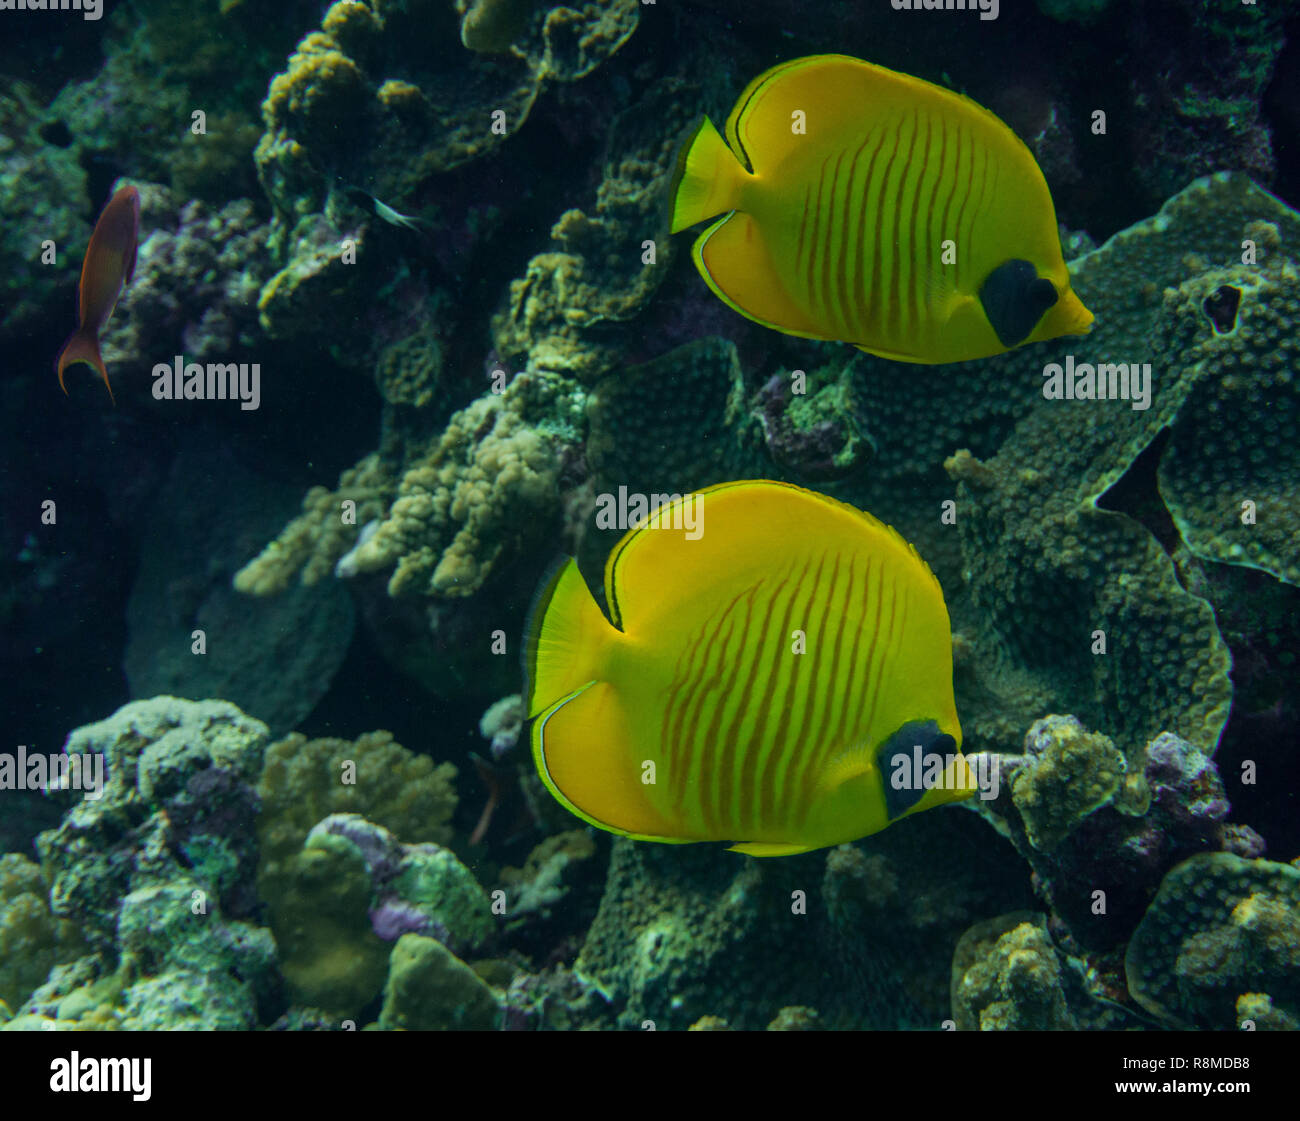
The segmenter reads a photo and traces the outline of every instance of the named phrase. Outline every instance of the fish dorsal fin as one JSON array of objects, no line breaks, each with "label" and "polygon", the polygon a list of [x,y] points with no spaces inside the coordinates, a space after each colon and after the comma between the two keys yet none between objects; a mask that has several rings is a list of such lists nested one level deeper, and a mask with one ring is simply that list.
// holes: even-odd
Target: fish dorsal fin
[{"label": "fish dorsal fin", "polygon": [[[608,557],[605,569],[605,589],[611,617],[617,627],[629,631],[667,603],[679,604],[694,589],[706,590],[722,579],[735,588],[769,576],[792,544],[851,556],[875,540],[882,552],[894,557],[926,593],[942,598],[942,591],[930,568],[897,532],[869,514],[833,498],[795,485],[767,480],[739,480],[706,488],[659,508],[657,520],[626,533]],[[696,530],[686,528],[693,519]]]},{"label": "fish dorsal fin", "polygon": [[913,104],[919,91],[929,96],[942,90],[925,82],[849,56],[828,54],[797,58],[770,69],[751,81],[738,99],[726,123],[726,136],[734,151],[757,176],[772,170],[813,140],[825,145],[827,138],[834,135],[840,144],[863,133],[864,126],[879,115],[863,112],[869,106],[876,110],[886,100]]},{"label": "fish dorsal fin", "polygon": [[[834,136],[839,144],[862,133],[866,123],[880,119],[881,111],[893,106],[910,111],[922,106],[953,118],[963,118],[1020,170],[1037,165],[1025,143],[990,110],[962,94],[916,77],[846,55],[826,54],[797,58],[769,69],[749,83],[736,102],[726,124],[726,139],[740,159],[758,176],[774,168],[808,141]],[[802,112],[803,131],[795,128],[796,112]]]}]

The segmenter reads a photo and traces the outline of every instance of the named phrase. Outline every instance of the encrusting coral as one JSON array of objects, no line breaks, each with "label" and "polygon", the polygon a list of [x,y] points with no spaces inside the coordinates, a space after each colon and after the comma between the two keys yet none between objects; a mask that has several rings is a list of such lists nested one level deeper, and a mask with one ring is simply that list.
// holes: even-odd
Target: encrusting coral
[{"label": "encrusting coral", "polygon": [[1008,838],[1033,869],[1035,889],[1053,909],[1053,934],[1074,952],[1111,953],[1121,946],[1140,918],[1169,867],[1193,853],[1215,850],[1251,857],[1263,851],[1264,842],[1250,827],[1227,822],[1230,806],[1214,763],[1191,743],[1165,732],[1127,759],[1108,737],[1088,731],[1073,717],[1051,716],[1035,722],[1026,736],[1024,755],[999,755],[1000,789],[997,798],[978,802],[980,813]]},{"label": "encrusting coral", "polygon": [[1016,913],[976,924],[963,935],[954,953],[951,996],[953,1015],[957,1030],[1073,1030],[1078,1026],[1069,1008],[1063,983],[1062,962],[1047,932],[1042,915]]},{"label": "encrusting coral", "polygon": [[1300,868],[1263,859],[1247,860],[1227,852],[1196,855],[1172,870],[1129,943],[1125,964],[1129,988],[1137,1002],[1172,1026],[1230,1030],[1242,1028],[1240,1013],[1253,1013],[1263,1020],[1258,1027],[1288,1027],[1300,1020]]},{"label": "encrusting coral", "polygon": [[[1128,749],[1164,731],[1174,731],[1208,754],[1214,751],[1226,719],[1231,692],[1228,651],[1216,627],[1212,605],[1191,589],[1156,535],[1140,521],[1107,505],[1108,493],[1169,427],[1173,446],[1195,447],[1196,462],[1217,461],[1218,467],[1188,469],[1185,455],[1160,464],[1161,492],[1191,475],[1219,479],[1231,463],[1234,495],[1218,487],[1219,509],[1206,509],[1210,526],[1198,528],[1176,496],[1170,506],[1193,540],[1223,533],[1240,518],[1244,497],[1273,512],[1269,529],[1251,540],[1257,556],[1296,554],[1293,519],[1283,511],[1294,483],[1244,450],[1244,443],[1276,431],[1266,387],[1255,384],[1201,389],[1232,352],[1241,366],[1282,371],[1288,279],[1295,267],[1275,245],[1261,252],[1245,276],[1228,266],[1245,291],[1234,332],[1219,334],[1203,302],[1226,278],[1217,262],[1242,260],[1244,242],[1266,222],[1279,229],[1281,245],[1300,244],[1300,218],[1241,176],[1219,175],[1192,184],[1159,212],[1073,264],[1074,285],[1098,317],[1093,334],[1070,344],[1070,356],[1037,354],[1036,358],[1101,368],[1120,363],[1101,379],[1130,376],[1150,362],[1149,408],[1132,399],[1039,400],[992,458],[955,455],[947,464],[955,481],[965,575],[983,620],[974,637],[987,658],[1004,658],[1044,686],[1054,706],[1076,712]],[[1026,357],[1014,376],[1043,386],[1047,369],[1032,369]],[[1230,547],[1216,559],[1234,560]]]}]

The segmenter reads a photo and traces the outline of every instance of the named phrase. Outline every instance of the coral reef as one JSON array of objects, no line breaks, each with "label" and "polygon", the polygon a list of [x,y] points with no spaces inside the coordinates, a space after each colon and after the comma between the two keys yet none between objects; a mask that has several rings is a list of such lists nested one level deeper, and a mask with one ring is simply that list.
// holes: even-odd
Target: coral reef
[{"label": "coral reef", "polygon": [[490,742],[490,748],[493,759],[499,760],[515,748],[522,731],[524,716],[522,696],[516,693],[501,699],[490,706],[479,720],[479,733]]},{"label": "coral reef", "polygon": [[233,916],[249,914],[254,903],[247,893],[257,856],[252,827],[258,801],[250,786],[260,770],[267,737],[266,727],[225,702],[159,697],[125,706],[108,719],[70,734],[65,751],[103,755],[109,778],[101,798],[76,802],[58,829],[45,832],[37,839],[53,916],[74,923],[93,951],[73,966],[56,968],[7,1027],[29,1027],[33,1017],[109,1022],[122,1027],[249,1028],[277,1012],[279,976],[269,931]]},{"label": "coral reef", "polygon": [[[272,734],[285,734],[310,712],[329,687],[347,651],[353,628],[353,607],[345,590],[335,583],[298,584],[266,603],[239,595],[231,586],[231,575],[252,550],[274,532],[294,506],[294,491],[248,472],[227,449],[199,438],[189,441],[174,461],[169,477],[146,512],[142,560],[127,610],[130,635],[123,662],[135,696],[165,693],[197,699],[220,696],[268,724]],[[192,499],[194,478],[221,477],[224,491],[216,506]]]},{"label": "coral reef", "polygon": [[1000,756],[1001,790],[997,799],[981,803],[981,812],[1011,841],[1033,869],[1035,887],[1053,909],[1053,934],[1072,948],[1105,953],[1121,946],[1149,903],[1167,869],[1192,853],[1216,849],[1251,857],[1263,852],[1263,841],[1249,826],[1228,824],[1229,804],[1216,767],[1198,748],[1170,733],[1163,733],[1127,760],[1108,737],[1088,732],[1075,718],[1054,716],[1036,722],[1026,736],[1024,756]]},{"label": "coral reef", "polygon": [[[974,603],[986,619],[971,635],[982,655],[1027,674],[1048,695],[1048,706],[1075,712],[1128,749],[1164,731],[1174,731],[1208,754],[1214,752],[1225,721],[1230,693],[1227,650],[1216,627],[1212,605],[1191,590],[1158,538],[1138,520],[1105,506],[1107,494],[1169,425],[1173,443],[1195,435],[1198,460],[1233,455],[1238,434],[1273,429],[1261,394],[1196,391],[1227,352],[1235,349],[1272,369],[1276,327],[1240,334],[1248,316],[1273,325],[1285,311],[1287,262],[1275,251],[1251,268],[1259,298],[1243,301],[1236,335],[1218,334],[1200,304],[1222,281],[1212,261],[1241,260],[1243,240],[1264,221],[1277,226],[1283,243],[1300,235],[1296,214],[1243,178],[1224,175],[1197,182],[1166,204],[1159,215],[1124,232],[1074,264],[1075,287],[1099,318],[1093,334],[1070,345],[1074,363],[1153,363],[1149,409],[1135,409],[1124,401],[1039,401],[992,458],[956,455],[946,464],[955,481],[964,567]],[[1279,509],[1291,486],[1247,459],[1235,483],[1258,502]],[[1040,356],[1015,359],[1014,379],[1043,386]],[[1216,533],[1241,513],[1239,500],[1211,514]],[[985,708],[974,699],[962,709],[978,738]],[[1288,542],[1291,521],[1284,514],[1264,538]],[[1230,416],[1214,410],[1231,403]],[[1118,294],[1143,293],[1137,301]]]},{"label": "coral reef", "polygon": [[1131,994],[1143,1007],[1174,1026],[1229,1030],[1242,1027],[1241,1019],[1258,1017],[1255,1027],[1294,1027],[1300,1017],[1300,868],[1260,859],[1250,860],[1228,853],[1194,855],[1170,872],[1128,946],[1125,964]]},{"label": "coral reef", "polygon": [[[237,572],[232,583],[237,591],[258,596],[271,596],[285,591],[296,579],[304,586],[313,586],[334,572],[336,566],[357,541],[365,527],[376,526],[395,489],[395,482],[377,452],[371,454],[341,474],[338,486],[333,492],[323,487],[313,487],[302,500],[303,513],[289,523],[274,540]],[[350,563],[344,568],[347,575],[356,574]]]},{"label": "coral reef", "polygon": [[103,357],[110,368],[123,367],[142,375],[158,362],[169,362],[179,353],[189,361],[238,361],[263,341],[253,302],[270,271],[266,256],[269,228],[258,219],[251,199],[239,199],[216,206],[190,200],[157,184],[142,182],[135,184],[141,192],[141,238],[134,277],[126,295],[102,336]]},{"label": "coral reef", "polygon": [[[87,165],[107,162],[120,173],[169,184],[184,198],[223,199],[255,190],[253,149],[258,137],[256,111],[267,77],[293,42],[292,32],[317,6],[308,0],[288,0],[269,17],[251,4],[208,4],[197,7],[182,0],[140,0],[130,7],[109,11],[102,67],[90,79],[68,83],[52,103],[49,114],[69,131],[74,150]],[[205,115],[202,132],[197,132],[192,113],[200,108]]]},{"label": "coral reef", "polygon": [[[297,733],[268,747],[258,787],[263,803],[258,829],[261,849],[255,884],[280,948],[287,988],[295,1004],[318,1008],[337,1018],[355,1018],[379,992],[386,976],[389,942],[396,935],[391,914],[372,923],[383,902],[377,893],[395,874],[401,859],[391,855],[386,876],[371,871],[368,849],[396,845],[393,835],[419,840],[448,840],[448,822],[455,807],[454,766],[409,753],[384,732],[374,732],[353,742],[336,739],[308,740]],[[335,831],[327,823],[357,821],[358,829]],[[365,835],[372,839],[366,848],[356,842]]]},{"label": "coral reef", "polygon": [[479,591],[505,553],[518,557],[555,516],[558,460],[552,438],[533,418],[544,410],[563,414],[574,410],[560,382],[526,373],[516,378],[503,393],[484,396],[456,415],[426,455],[405,470],[395,499],[376,531],[352,553],[352,568],[361,573],[393,568],[389,583],[389,595],[417,594],[465,597]]},{"label": "coral reef", "polygon": [[79,956],[80,944],[74,925],[54,919],[47,900],[48,889],[37,865],[17,852],[0,855],[0,1009],[18,1007],[37,986],[44,982],[51,967]]},{"label": "coral reef", "polygon": [[[795,1004],[817,1010],[820,1027],[933,1028],[947,1015],[950,959],[976,899],[1006,909],[1031,903],[1020,876],[1007,865],[1007,852],[972,813],[956,808],[821,854],[779,861],[725,860],[709,848],[642,845],[615,839],[603,897],[574,967],[575,974],[604,992],[620,1025],[635,1028],[650,1019],[660,1030],[685,1028],[704,1015],[721,1016],[733,1029],[754,1030],[767,1026],[783,1007]],[[960,868],[933,858],[941,851],[960,851],[971,856]],[[777,977],[770,966],[775,959],[784,963]]]},{"label": "coral reef", "polygon": [[658,83],[645,99],[612,119],[600,184],[591,214],[573,208],[564,212],[550,229],[554,247],[532,258],[523,276],[510,284],[508,304],[492,321],[493,343],[501,357],[535,369],[555,371],[589,384],[615,367],[630,340],[624,324],[645,308],[675,258],[676,244],[669,238],[661,201],[674,165],[677,138],[690,122],[700,93],[693,84],[673,76]]},{"label": "coral reef", "polygon": [[557,833],[534,847],[522,868],[504,867],[498,879],[505,890],[503,936],[511,946],[527,952],[536,960],[546,962],[561,957],[571,957],[594,918],[599,902],[606,853],[599,847],[587,829]]},{"label": "coral reef", "polygon": [[[574,425],[580,422],[581,399],[556,378],[521,373],[499,394],[488,394],[453,416],[443,433],[404,468],[392,503],[382,514],[385,476],[381,460],[372,456],[344,475],[336,492],[315,488],[304,502],[305,512],[236,576],[236,588],[265,594],[283,589],[299,567],[303,582],[315,582],[348,551],[344,573],[354,575],[393,569],[388,584],[389,595],[468,597],[480,589],[503,558],[516,559],[558,513],[556,442],[573,438]],[[356,503],[356,522],[339,527],[341,504],[349,497]],[[379,523],[349,550],[357,522],[364,526],[377,518]]]},{"label": "coral reef", "polygon": [[637,493],[684,493],[733,478],[764,477],[767,464],[760,422],[747,412],[743,376],[735,345],[714,336],[686,344],[646,364],[623,370],[597,384],[587,407],[589,429],[585,454],[596,491],[615,493],[620,486]]},{"label": "coral reef", "polygon": [[1134,116],[1128,152],[1133,159],[1132,178],[1154,198],[1166,198],[1197,176],[1223,169],[1239,169],[1265,185],[1273,179],[1275,164],[1272,137],[1260,114],[1261,101],[1285,41],[1286,5],[1239,5],[1228,0],[1215,0],[1192,8],[1152,4],[1144,5],[1127,31],[1128,49],[1145,63],[1129,72],[1127,101],[1143,110]]},{"label": "coral reef", "polygon": [[358,813],[402,839],[445,842],[450,836],[448,824],[457,803],[453,784],[457,769],[449,763],[434,764],[430,757],[413,754],[394,741],[388,732],[376,731],[352,741],[330,738],[310,739],[295,733],[267,748],[257,787],[263,809],[259,825],[263,875],[273,872],[276,862],[297,852],[315,824],[333,813]]},{"label": "coral reef", "polygon": [[319,30],[307,34],[289,59],[287,69],[273,79],[262,109],[266,130],[256,150],[259,176],[279,215],[289,224],[318,208],[327,172],[367,186],[382,198],[403,197],[429,177],[484,155],[522,127],[542,87],[550,81],[576,81],[617,50],[636,29],[640,10],[637,0],[536,10],[525,20],[509,20],[501,4],[477,3],[464,15],[468,42],[479,46],[465,51],[453,5],[435,0],[342,0],[329,6]]},{"label": "coral reef", "polygon": [[[8,335],[23,330],[41,310],[52,304],[58,295],[66,292],[69,323],[76,307],[72,295],[76,275],[90,235],[86,174],[70,149],[46,142],[43,134],[54,122],[43,110],[33,89],[20,82],[6,82],[0,97],[0,278],[0,304],[4,309],[0,330]],[[43,242],[52,241],[56,255],[53,264],[43,261]]]},{"label": "coral reef", "polygon": [[1043,916],[1017,912],[978,924],[965,932],[954,953],[952,977],[952,1009],[957,1030],[1075,1030],[1078,1026],[1068,1006],[1063,986],[1062,963],[1045,928]]}]

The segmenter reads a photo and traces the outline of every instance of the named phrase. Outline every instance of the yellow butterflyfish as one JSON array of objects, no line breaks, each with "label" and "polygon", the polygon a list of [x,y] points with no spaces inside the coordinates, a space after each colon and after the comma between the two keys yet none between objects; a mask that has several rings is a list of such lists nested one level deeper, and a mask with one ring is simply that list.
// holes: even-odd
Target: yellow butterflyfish
[{"label": "yellow butterflyfish", "polygon": [[713,292],[736,311],[763,325],[795,336],[849,342],[870,353],[909,363],[944,363],[987,357],[1029,342],[1088,332],[1094,318],[1069,286],[1051,194],[1027,146],[995,115],[959,93],[848,56],[820,55],[791,60],[760,75],[742,93],[726,123],[726,142],[706,117],[683,145],[670,195],[672,233],[721,214],[694,243],[694,263]]},{"label": "yellow butterflyfish", "polygon": [[954,705],[950,623],[939,583],[914,549],[893,530],[857,508],[793,485],[760,480],[725,483],[675,500],[625,535],[609,557],[604,572],[607,618],[571,559],[545,585],[530,619],[525,659],[533,757],[542,780],[562,805],[594,826],[643,841],[724,842],[735,851],[764,856],[793,854],[858,839],[916,812],[967,797],[975,788],[975,773],[960,750],[961,731]]}]

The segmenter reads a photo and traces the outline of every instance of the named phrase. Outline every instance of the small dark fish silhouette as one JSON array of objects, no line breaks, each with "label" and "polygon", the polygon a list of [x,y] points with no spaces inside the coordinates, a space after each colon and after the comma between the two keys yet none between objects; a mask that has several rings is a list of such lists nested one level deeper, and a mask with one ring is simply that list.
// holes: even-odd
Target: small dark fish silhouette
[{"label": "small dark fish silhouette", "polygon": [[132,280],[137,256],[140,209],[140,197],[137,188],[129,185],[118,190],[106,205],[95,225],[85,254],[78,290],[78,327],[67,339],[55,363],[60,387],[67,394],[64,378],[65,369],[83,361],[98,370],[115,404],[113,393],[99,347],[99,334],[107,323],[124,288]]}]

